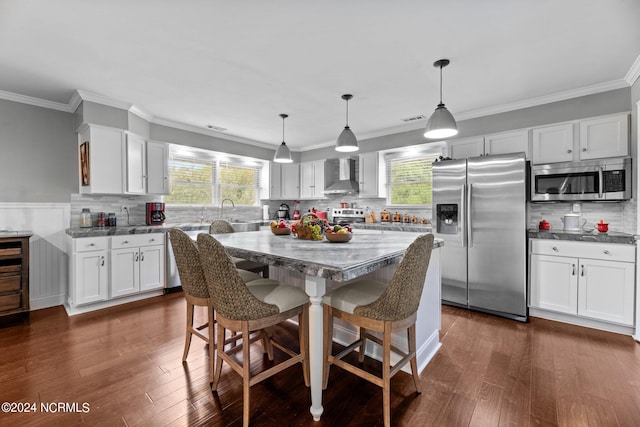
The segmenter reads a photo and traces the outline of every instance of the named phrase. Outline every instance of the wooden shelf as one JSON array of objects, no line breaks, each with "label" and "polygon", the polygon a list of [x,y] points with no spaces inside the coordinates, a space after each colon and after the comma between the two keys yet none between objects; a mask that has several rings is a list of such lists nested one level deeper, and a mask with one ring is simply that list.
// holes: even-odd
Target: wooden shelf
[{"label": "wooden shelf", "polygon": [[18,315],[23,315],[28,316],[29,310],[29,236],[25,236],[0,237],[0,325],[6,319],[12,318]]}]

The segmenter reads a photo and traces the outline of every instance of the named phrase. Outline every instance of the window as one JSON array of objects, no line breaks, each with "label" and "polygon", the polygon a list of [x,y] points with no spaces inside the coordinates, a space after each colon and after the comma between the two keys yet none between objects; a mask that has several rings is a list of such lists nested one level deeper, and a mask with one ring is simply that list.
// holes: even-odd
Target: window
[{"label": "window", "polygon": [[404,156],[397,153],[390,153],[386,155],[386,162],[388,190],[387,203],[390,205],[426,205],[430,206],[432,201],[432,164],[436,159],[438,155],[428,154],[421,154],[410,157]]},{"label": "window", "polygon": [[239,158],[230,160],[222,154],[204,150],[192,149],[172,145],[169,160],[170,195],[164,197],[165,204],[201,205],[218,204],[226,198],[232,199],[235,205],[242,206],[255,206],[259,205],[262,162]]}]

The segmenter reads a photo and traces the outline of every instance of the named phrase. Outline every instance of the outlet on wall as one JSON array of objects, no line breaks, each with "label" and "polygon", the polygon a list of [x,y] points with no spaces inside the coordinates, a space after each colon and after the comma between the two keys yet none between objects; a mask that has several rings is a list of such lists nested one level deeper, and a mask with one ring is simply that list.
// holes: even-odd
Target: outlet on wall
[{"label": "outlet on wall", "polygon": [[577,202],[572,204],[572,212],[575,213],[581,213],[581,203]]}]

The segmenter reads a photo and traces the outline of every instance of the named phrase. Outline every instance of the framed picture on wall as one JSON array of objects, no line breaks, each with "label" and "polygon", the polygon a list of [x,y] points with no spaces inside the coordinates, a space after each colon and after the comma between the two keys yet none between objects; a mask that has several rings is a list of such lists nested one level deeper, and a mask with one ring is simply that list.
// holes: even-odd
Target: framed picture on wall
[{"label": "framed picture on wall", "polygon": [[86,141],[81,144],[79,148],[80,152],[80,168],[81,180],[82,186],[88,186],[90,183],[89,166],[90,168],[89,161],[89,143],[90,142]]}]

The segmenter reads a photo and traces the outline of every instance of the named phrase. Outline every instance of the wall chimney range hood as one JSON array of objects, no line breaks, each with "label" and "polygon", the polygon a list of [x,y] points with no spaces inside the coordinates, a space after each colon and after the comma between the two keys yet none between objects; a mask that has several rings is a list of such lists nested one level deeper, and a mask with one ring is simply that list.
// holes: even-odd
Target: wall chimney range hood
[{"label": "wall chimney range hood", "polygon": [[339,174],[339,180],[327,187],[324,192],[326,194],[336,194],[359,193],[359,184],[356,180],[355,173],[355,160],[350,158],[338,158]]}]

